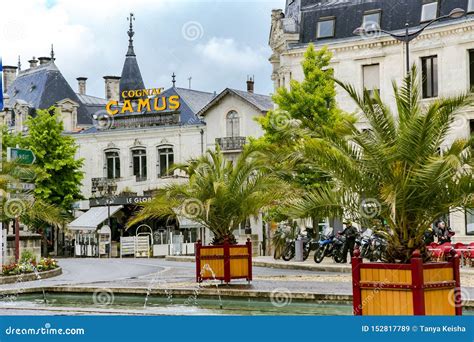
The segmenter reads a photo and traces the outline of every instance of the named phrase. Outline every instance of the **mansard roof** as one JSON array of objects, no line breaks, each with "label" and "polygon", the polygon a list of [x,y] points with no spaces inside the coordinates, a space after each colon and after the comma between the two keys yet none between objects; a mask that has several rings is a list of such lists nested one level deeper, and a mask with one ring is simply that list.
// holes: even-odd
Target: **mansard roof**
[{"label": "mansard roof", "polygon": [[46,109],[54,105],[58,102],[67,98],[79,104],[77,122],[81,125],[88,125],[92,123],[91,119],[85,104],[80,99],[68,83],[54,62],[50,62],[22,71],[18,75],[7,91],[9,98],[9,103],[12,104],[19,100],[25,101],[31,107],[37,109]]},{"label": "mansard roof", "polygon": [[[421,24],[422,5],[427,1],[421,0],[297,0],[289,2],[287,6],[285,15],[294,17],[293,10],[295,1],[301,1],[301,5],[299,9],[300,16],[297,20],[302,21],[298,24],[300,36],[300,43],[319,42],[326,44],[334,40],[354,37],[353,31],[362,25],[364,13],[372,11],[381,11],[380,27],[387,31],[395,31],[404,29],[407,22],[410,27],[415,27]],[[467,11],[467,0],[450,0],[448,1],[438,1],[438,16],[443,16],[449,14],[452,9],[461,8]],[[322,19],[328,18],[335,18],[335,24],[334,33],[333,37],[323,38],[317,38],[317,23]],[[460,19],[446,19],[442,21],[453,21],[466,20],[462,18]]]}]

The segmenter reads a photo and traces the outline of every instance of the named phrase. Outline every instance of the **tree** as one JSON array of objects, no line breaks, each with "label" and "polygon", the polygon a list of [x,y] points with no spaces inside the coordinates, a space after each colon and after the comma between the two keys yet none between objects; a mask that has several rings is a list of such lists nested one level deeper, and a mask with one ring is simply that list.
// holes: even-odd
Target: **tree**
[{"label": "tree", "polygon": [[[279,168],[281,177],[303,191],[309,191],[328,181],[329,177],[319,169],[314,167],[302,154],[290,161],[286,158],[275,157],[272,151],[277,151],[279,156],[284,155],[290,155],[295,156],[295,152],[301,145],[305,143],[306,131],[322,136],[327,131],[342,129],[340,123],[344,121],[352,121],[351,116],[344,114],[336,105],[336,91],[333,70],[330,66],[332,55],[325,47],[317,51],[311,43],[305,53],[302,63],[304,78],[302,82],[291,80],[289,91],[286,87],[279,88],[272,98],[278,109],[269,111],[265,117],[258,120],[264,131],[264,136],[257,140],[252,141],[253,145],[267,151],[269,162]],[[318,234],[319,211],[315,211],[311,213],[306,213],[313,221],[315,233]],[[288,162],[292,164],[290,168]]]},{"label": "tree", "polygon": [[38,110],[35,117],[29,117],[26,123],[28,130],[28,134],[22,142],[23,146],[32,150],[36,156],[35,162],[37,173],[35,180],[35,197],[41,199],[50,204],[56,205],[66,210],[70,210],[74,202],[82,198],[80,188],[83,177],[81,170],[83,163],[83,159],[74,159],[78,148],[72,137],[63,134],[63,123],[57,110],[53,108],[46,110]]},{"label": "tree", "polygon": [[293,207],[299,214],[320,209],[337,214],[345,213],[357,220],[379,216],[387,225],[379,228],[388,240],[387,259],[392,262],[409,262],[414,250],[419,250],[427,258],[423,235],[435,219],[453,209],[473,206],[474,182],[473,172],[474,160],[471,147],[473,139],[460,139],[450,142],[446,138],[460,110],[471,102],[465,95],[435,100],[425,108],[420,102],[419,85],[415,67],[405,79],[401,88],[394,83],[393,88],[397,111],[397,116],[382,101],[378,93],[371,94],[366,90],[360,95],[352,86],[338,82],[358,105],[362,116],[370,125],[372,129],[361,132],[351,123],[346,123],[351,135],[331,134],[322,137],[312,136],[304,146],[304,153],[320,169],[331,177],[331,182],[313,191],[305,198],[296,200]]},{"label": "tree", "polygon": [[169,171],[181,170],[189,177],[189,181],[184,184],[172,184],[162,189],[157,190],[156,195],[150,202],[144,203],[142,210],[128,223],[128,227],[149,218],[175,218],[181,216],[187,217],[201,224],[214,234],[213,244],[218,245],[223,243],[226,238],[231,243],[237,243],[233,231],[249,217],[255,217],[263,210],[275,204],[284,197],[287,188],[285,183],[277,177],[269,173],[265,172],[266,166],[259,157],[260,152],[246,148],[235,162],[228,160],[217,146],[217,151],[208,150],[205,155],[182,164],[176,165]]}]

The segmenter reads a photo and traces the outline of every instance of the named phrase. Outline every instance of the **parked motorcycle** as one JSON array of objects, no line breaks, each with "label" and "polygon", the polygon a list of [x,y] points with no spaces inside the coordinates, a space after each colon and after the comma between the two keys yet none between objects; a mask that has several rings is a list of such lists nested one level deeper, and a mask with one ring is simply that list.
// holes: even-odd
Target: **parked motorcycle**
[{"label": "parked motorcycle", "polygon": [[333,255],[334,241],[335,236],[334,236],[333,232],[333,228],[329,227],[325,228],[318,242],[314,256],[314,261],[317,263],[321,263],[325,257],[330,257]]}]

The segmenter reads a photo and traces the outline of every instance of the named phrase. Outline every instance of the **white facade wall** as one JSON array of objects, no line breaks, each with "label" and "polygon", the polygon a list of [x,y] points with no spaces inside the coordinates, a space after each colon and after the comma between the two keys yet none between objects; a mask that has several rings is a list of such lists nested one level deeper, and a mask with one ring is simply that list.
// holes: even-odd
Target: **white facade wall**
[{"label": "white facade wall", "polygon": [[[438,55],[438,91],[439,97],[447,96],[468,92],[470,87],[469,70],[469,50],[474,48],[474,21],[471,17],[459,22],[434,26],[428,29],[410,44],[410,62],[416,64],[421,79],[421,58],[434,55]],[[380,67],[380,89],[382,99],[396,112],[392,88],[392,80],[400,84],[405,74],[405,50],[404,45],[385,35],[380,37],[365,38],[355,37],[338,41],[329,42],[328,48],[333,54],[331,65],[334,69],[335,77],[340,80],[351,84],[362,91],[363,87],[363,81],[362,66],[378,63]],[[275,88],[283,84],[288,87],[290,78],[302,81],[304,77],[301,65],[307,46],[302,46],[298,48],[288,48],[289,44],[297,41],[295,34],[287,34],[277,30],[270,36],[270,44],[273,50],[273,54],[270,60],[273,66],[273,79]],[[474,119],[474,109],[468,108],[459,117],[447,139],[446,144],[450,143],[457,138],[470,136],[469,120]],[[466,236],[466,227],[465,212],[457,211],[450,214],[450,224],[456,233],[455,241],[474,241],[474,236]],[[340,108],[348,112],[356,113],[357,109],[353,101],[338,86],[337,93],[337,101]],[[368,127],[362,120],[359,124],[361,128]],[[321,48],[323,43],[316,42],[316,48]],[[426,98],[423,102],[428,104],[432,100]],[[274,23],[275,28],[279,26]]]},{"label": "white facade wall", "polygon": [[249,103],[238,96],[231,93],[221,99],[219,103],[207,111],[203,119],[206,123],[206,134],[207,138],[206,145],[207,148],[214,148],[216,138],[220,138],[227,137],[226,117],[229,112],[236,111],[239,116],[239,136],[246,137],[260,137],[264,134],[261,126],[253,119],[266,115]]},{"label": "white facade wall", "polygon": [[[91,178],[106,177],[106,168],[105,151],[110,150],[119,151],[120,159],[120,178],[115,180],[118,186],[117,194],[127,188],[141,196],[146,191],[162,187],[170,182],[183,181],[182,177],[158,177],[158,147],[163,145],[172,146],[174,154],[174,163],[180,163],[201,154],[201,130],[204,126],[195,126],[167,127],[163,126],[139,129],[123,130],[106,130],[91,134],[72,134],[79,146],[76,158],[84,158],[84,164],[83,168],[84,178],[81,190],[85,198],[91,197]],[[145,147],[147,155],[147,180],[138,182],[133,174],[131,149],[136,147]]]}]

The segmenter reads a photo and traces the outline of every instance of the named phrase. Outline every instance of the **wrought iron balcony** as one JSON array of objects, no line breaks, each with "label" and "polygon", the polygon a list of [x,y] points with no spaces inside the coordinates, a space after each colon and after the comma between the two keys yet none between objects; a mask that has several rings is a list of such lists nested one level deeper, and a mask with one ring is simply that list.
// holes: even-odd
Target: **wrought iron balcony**
[{"label": "wrought iron balcony", "polygon": [[225,137],[223,138],[216,138],[216,144],[218,144],[223,151],[230,150],[242,150],[246,142],[246,137]]}]

